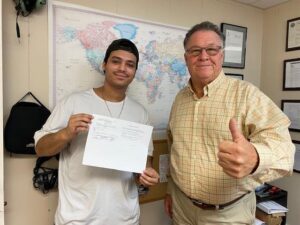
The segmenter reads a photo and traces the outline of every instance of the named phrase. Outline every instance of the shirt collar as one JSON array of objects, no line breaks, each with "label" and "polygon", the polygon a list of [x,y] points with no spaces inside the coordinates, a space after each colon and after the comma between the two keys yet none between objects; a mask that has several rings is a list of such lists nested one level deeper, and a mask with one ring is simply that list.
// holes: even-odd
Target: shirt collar
[{"label": "shirt collar", "polygon": [[[214,94],[225,81],[225,77],[226,78],[224,73],[222,69],[221,71],[215,80],[214,80],[203,88],[203,90],[204,96],[208,96],[209,97]],[[191,78],[188,83],[188,87],[189,89],[192,93],[194,97],[194,98],[198,99],[198,98],[195,93],[193,89],[192,90]]]}]

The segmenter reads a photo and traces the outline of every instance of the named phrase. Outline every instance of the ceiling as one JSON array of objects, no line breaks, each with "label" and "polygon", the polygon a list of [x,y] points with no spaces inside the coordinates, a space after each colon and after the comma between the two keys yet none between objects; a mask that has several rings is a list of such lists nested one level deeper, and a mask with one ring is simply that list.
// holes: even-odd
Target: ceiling
[{"label": "ceiling", "polygon": [[262,9],[266,9],[274,6],[288,1],[289,0],[234,0],[234,1],[249,5]]}]

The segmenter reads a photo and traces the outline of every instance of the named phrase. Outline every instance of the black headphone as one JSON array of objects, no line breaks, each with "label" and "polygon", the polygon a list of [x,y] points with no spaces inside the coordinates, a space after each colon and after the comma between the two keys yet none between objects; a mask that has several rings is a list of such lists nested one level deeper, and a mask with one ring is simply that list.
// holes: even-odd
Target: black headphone
[{"label": "black headphone", "polygon": [[31,13],[33,9],[37,9],[44,5],[46,5],[46,0],[15,0],[16,5],[15,8],[16,9],[18,14],[23,14],[21,15],[25,17],[27,16]]},{"label": "black headphone", "polygon": [[20,38],[20,29],[18,23],[18,17],[20,14],[25,17],[29,15],[34,9],[37,9],[44,5],[46,5],[46,1],[48,0],[14,0],[16,4],[15,8],[17,12],[16,23],[16,27],[17,37]]},{"label": "black headphone", "polygon": [[49,190],[50,190],[57,187],[58,183],[58,169],[45,167],[42,166],[43,163],[54,157],[58,160],[59,158],[59,154],[55,156],[45,157],[41,157],[37,158],[35,167],[33,170],[34,175],[33,178],[33,186],[41,191],[45,194],[49,192]]}]

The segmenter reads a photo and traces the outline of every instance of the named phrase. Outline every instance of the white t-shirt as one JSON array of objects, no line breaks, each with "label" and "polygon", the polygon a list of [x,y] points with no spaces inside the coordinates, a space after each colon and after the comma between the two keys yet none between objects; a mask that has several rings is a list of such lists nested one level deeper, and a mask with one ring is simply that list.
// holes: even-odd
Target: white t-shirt
[{"label": "white t-shirt", "polygon": [[[73,139],[67,148],[61,151],[59,162],[59,196],[58,205],[55,217],[55,225],[138,225],[140,212],[139,208],[137,188],[132,173],[82,165],[82,160],[87,136],[87,132],[83,132]],[[57,105],[41,130],[35,133],[35,144],[42,137],[47,134],[55,132],[67,126],[70,116],[78,113],[97,114],[107,116],[111,116],[105,104],[103,99],[96,95],[93,89],[85,91],[74,94],[65,99]],[[147,111],[139,104],[127,96],[123,102],[107,102],[111,114],[116,118],[120,113],[120,119],[136,122],[144,124],[149,124]],[[153,149],[152,140],[149,145],[149,150],[148,155],[152,155]],[[122,145],[119,149],[122,150]]]}]

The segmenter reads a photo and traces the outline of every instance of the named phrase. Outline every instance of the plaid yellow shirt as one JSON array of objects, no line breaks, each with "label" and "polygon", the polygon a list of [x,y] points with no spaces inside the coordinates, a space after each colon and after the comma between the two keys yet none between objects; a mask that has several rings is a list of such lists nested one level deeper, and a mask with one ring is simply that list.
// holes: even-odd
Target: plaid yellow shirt
[{"label": "plaid yellow shirt", "polygon": [[[197,199],[209,204],[223,204],[231,201],[261,184],[284,176],[292,174],[295,147],[292,143],[288,129],[290,122],[286,115],[265,95],[256,87],[247,82],[225,76],[223,70],[214,81],[204,87],[204,96],[198,99],[193,91],[190,84],[178,93],[172,107],[170,117],[168,134],[170,143],[170,172],[173,181],[169,186],[174,182],[187,196]],[[259,166],[253,174],[241,179],[236,179],[226,175],[218,164],[218,146],[221,141],[232,139],[229,127],[230,118],[235,118],[242,133],[255,147],[259,156]]]}]

